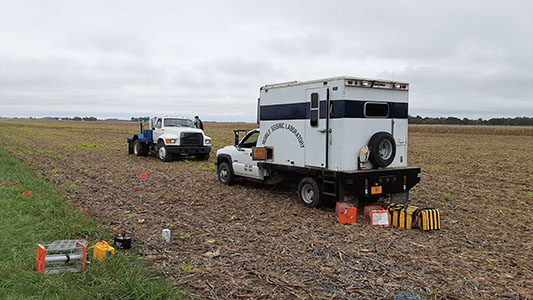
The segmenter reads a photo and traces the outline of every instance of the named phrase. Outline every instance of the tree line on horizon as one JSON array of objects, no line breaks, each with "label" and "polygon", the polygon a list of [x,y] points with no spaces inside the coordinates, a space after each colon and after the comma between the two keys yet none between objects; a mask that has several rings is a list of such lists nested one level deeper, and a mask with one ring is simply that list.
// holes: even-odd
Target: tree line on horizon
[{"label": "tree line on horizon", "polygon": [[[483,125],[506,126],[533,126],[533,118],[529,117],[499,118],[493,118],[486,120],[481,118],[477,119],[471,119],[465,118],[461,119],[456,117],[423,117],[419,115],[415,116],[408,115],[408,123],[411,124],[443,125]],[[114,118],[112,119],[99,119],[95,117],[81,117],[77,116],[73,117],[49,117],[37,118],[31,117],[27,118],[11,117],[0,117],[0,119],[14,119],[45,120],[61,120],[84,121],[97,121],[101,120],[106,121],[129,121],[127,120],[122,120]],[[131,117],[130,122],[138,122],[149,117]],[[213,123],[217,121],[209,121]]]},{"label": "tree line on horizon", "polygon": [[461,119],[456,117],[422,117],[419,115],[415,116],[408,116],[408,124],[420,124],[443,125],[486,125],[509,126],[533,126],[533,118],[527,117],[503,118],[493,118],[486,120],[481,118],[477,119],[471,119],[465,118]]}]

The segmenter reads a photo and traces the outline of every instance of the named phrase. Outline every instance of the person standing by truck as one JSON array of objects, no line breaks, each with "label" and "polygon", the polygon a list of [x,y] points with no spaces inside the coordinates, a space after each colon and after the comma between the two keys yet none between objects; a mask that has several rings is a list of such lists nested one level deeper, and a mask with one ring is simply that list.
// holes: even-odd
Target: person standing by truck
[{"label": "person standing by truck", "polygon": [[196,128],[203,130],[204,130],[203,123],[200,119],[199,116],[195,116],[194,118],[195,118],[194,124]]}]

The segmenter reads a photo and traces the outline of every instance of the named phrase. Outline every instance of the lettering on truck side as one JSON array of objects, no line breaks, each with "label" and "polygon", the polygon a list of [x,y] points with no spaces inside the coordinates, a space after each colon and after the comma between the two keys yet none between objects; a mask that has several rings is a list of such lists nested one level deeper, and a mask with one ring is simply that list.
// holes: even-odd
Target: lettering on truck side
[{"label": "lettering on truck side", "polygon": [[273,132],[279,129],[285,129],[291,132],[296,138],[300,147],[301,148],[305,148],[305,144],[303,136],[301,135],[296,127],[291,124],[285,124],[284,122],[280,122],[280,123],[273,124],[265,133],[262,140],[262,144],[265,145],[268,139]]}]

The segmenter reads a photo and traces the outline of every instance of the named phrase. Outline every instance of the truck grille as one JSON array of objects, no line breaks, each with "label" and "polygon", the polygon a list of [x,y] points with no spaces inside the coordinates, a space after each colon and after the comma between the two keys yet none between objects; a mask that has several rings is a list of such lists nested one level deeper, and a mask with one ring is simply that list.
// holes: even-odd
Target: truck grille
[{"label": "truck grille", "polygon": [[203,137],[201,133],[192,133],[182,132],[180,136],[180,145],[183,146],[203,146]]}]

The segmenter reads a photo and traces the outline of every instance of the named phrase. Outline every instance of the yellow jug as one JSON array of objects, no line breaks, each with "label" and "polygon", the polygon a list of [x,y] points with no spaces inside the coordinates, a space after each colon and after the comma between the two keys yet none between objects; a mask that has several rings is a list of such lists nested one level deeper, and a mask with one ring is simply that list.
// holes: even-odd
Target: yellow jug
[{"label": "yellow jug", "polygon": [[113,247],[109,246],[107,242],[103,241],[98,243],[97,243],[93,246],[94,250],[93,255],[93,259],[96,260],[102,261],[103,260],[107,257],[115,254],[115,250]]}]

